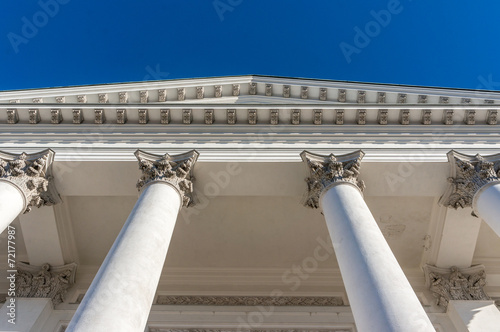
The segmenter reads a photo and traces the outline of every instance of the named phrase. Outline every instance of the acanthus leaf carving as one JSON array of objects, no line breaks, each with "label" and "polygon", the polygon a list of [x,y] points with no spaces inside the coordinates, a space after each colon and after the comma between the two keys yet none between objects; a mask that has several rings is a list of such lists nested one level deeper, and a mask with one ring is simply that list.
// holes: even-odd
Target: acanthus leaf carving
[{"label": "acanthus leaf carving", "polygon": [[465,269],[459,269],[454,266],[448,269],[435,267],[430,265],[425,265],[424,270],[426,281],[426,285],[436,298],[436,305],[446,308],[450,300],[490,300],[490,297],[485,293],[484,288],[486,284],[486,275],[484,266],[478,265]]},{"label": "acanthus leaf carving", "polygon": [[258,305],[265,306],[341,306],[345,305],[342,297],[314,297],[284,296],[277,297],[269,296],[192,296],[170,295],[159,295],[155,303],[162,305],[200,305],[223,306],[254,306]]},{"label": "acanthus leaf carving", "polygon": [[142,172],[142,176],[137,183],[137,187],[140,191],[144,186],[154,182],[166,182],[175,188],[180,194],[182,201],[182,206],[190,206],[194,204],[193,195],[193,182],[194,178],[192,175],[193,168],[199,155],[197,151],[193,150],[183,154],[173,155],[166,154],[162,156],[160,155],[150,154],[140,150],[136,150],[135,154],[139,162],[139,167]]},{"label": "acanthus leaf carving", "polygon": [[331,154],[327,156],[323,155],[315,154],[305,151],[300,154],[310,172],[310,176],[306,180],[308,187],[304,204],[312,208],[319,208],[320,196],[322,192],[336,182],[346,182],[356,186],[360,191],[364,190],[365,186],[364,182],[358,179],[361,160],[365,153],[359,150],[352,153],[339,156],[335,156]]},{"label": "acanthus leaf carving", "polygon": [[466,155],[452,150],[447,154],[451,169],[451,175],[448,179],[450,184],[447,190],[440,200],[440,204],[457,209],[457,208],[472,207],[475,194],[484,186],[490,183],[500,183],[500,154],[485,156],[478,154],[474,156]]},{"label": "acanthus leaf carving", "polygon": [[60,200],[52,181],[51,168],[55,153],[52,150],[48,149],[38,153],[30,154],[22,153],[18,155],[0,151],[0,181],[6,181],[14,185],[23,193],[25,201],[24,213],[30,212],[32,207],[38,207],[57,204]]},{"label": "acanthus leaf carving", "polygon": [[72,263],[57,267],[53,267],[46,263],[41,266],[35,266],[20,262],[17,264],[16,287],[16,297],[41,298],[50,298],[54,305],[64,302],[64,297],[70,287],[74,284],[77,264]]}]

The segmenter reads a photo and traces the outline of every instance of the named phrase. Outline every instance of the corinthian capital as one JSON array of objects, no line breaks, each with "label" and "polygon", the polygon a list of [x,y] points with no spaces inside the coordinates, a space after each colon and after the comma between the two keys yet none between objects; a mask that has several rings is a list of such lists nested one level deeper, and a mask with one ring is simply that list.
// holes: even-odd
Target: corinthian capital
[{"label": "corinthian capital", "polygon": [[136,150],[135,155],[139,161],[139,167],[142,172],[142,177],[138,180],[137,187],[139,190],[151,183],[156,182],[165,182],[176,188],[182,199],[182,205],[187,207],[193,204],[193,182],[194,178],[192,175],[193,168],[199,155],[198,151],[192,150],[186,153],[172,156],[168,154],[160,155],[150,154],[140,150]]},{"label": "corinthian capital", "polygon": [[310,172],[310,176],[306,180],[308,187],[306,195],[305,205],[314,208],[318,208],[321,193],[335,183],[340,182],[346,182],[355,185],[362,192],[365,187],[364,182],[358,179],[361,160],[365,153],[359,150],[352,153],[338,156],[331,154],[327,156],[315,154],[305,151],[301,153],[302,160],[305,162]]},{"label": "corinthian capital", "polygon": [[53,267],[46,263],[41,266],[35,266],[20,262],[17,263],[16,288],[16,296],[20,297],[51,298],[54,305],[64,302],[64,298],[67,291],[74,283],[77,265],[72,263],[57,267]]},{"label": "corinthian capital", "polygon": [[429,265],[423,267],[426,280],[426,285],[436,298],[437,305],[446,308],[450,300],[490,300],[489,296],[485,293],[483,288],[486,284],[486,273],[483,265],[478,265],[464,269],[458,269],[457,267],[445,268],[440,268]]},{"label": "corinthian capital", "polygon": [[0,181],[6,181],[16,186],[24,196],[25,213],[29,212],[33,206],[39,207],[45,205],[52,205],[58,203],[60,200],[52,180],[51,168],[54,157],[54,151],[48,149],[38,153],[30,154],[23,153],[19,154],[13,154],[0,151]]},{"label": "corinthian capital", "polygon": [[474,195],[484,186],[490,183],[500,183],[500,154],[486,156],[482,156],[478,154],[474,156],[462,154],[452,150],[447,154],[451,169],[451,175],[448,179],[450,184],[445,193],[440,200],[440,204],[451,207],[456,209],[460,207],[462,208],[472,206]]}]

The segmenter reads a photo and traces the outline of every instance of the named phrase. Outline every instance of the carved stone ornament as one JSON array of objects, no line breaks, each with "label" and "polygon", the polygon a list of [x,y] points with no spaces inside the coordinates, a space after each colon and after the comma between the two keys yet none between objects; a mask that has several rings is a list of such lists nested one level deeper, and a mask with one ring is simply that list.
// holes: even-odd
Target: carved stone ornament
[{"label": "carved stone ornament", "polygon": [[351,153],[335,157],[332,153],[328,156],[315,154],[305,151],[301,153],[302,160],[305,162],[310,172],[310,176],[306,180],[308,187],[305,198],[304,205],[314,208],[319,208],[320,196],[322,192],[336,182],[346,182],[355,185],[363,192],[365,185],[363,181],[358,180],[360,166],[364,153],[360,150]]},{"label": "carved stone ornament", "polygon": [[16,297],[41,298],[51,298],[52,302],[54,306],[60,303],[64,302],[64,298],[67,291],[74,283],[77,265],[76,263],[72,263],[56,267],[52,267],[47,263],[41,266],[35,266],[20,262],[17,264],[16,287]]},{"label": "carved stone ornament", "polygon": [[157,298],[155,303],[161,305],[201,305],[224,306],[300,306],[343,306],[344,304],[342,297],[308,297],[286,296],[272,297],[274,296],[188,296],[166,295],[159,295]]},{"label": "carved stone ornament", "polygon": [[423,267],[426,280],[426,285],[436,298],[437,305],[446,308],[450,300],[490,300],[489,296],[485,293],[483,288],[486,284],[486,274],[483,265],[478,265],[465,269],[459,269],[456,267],[446,268],[440,268],[429,265]]},{"label": "carved stone ornament", "polygon": [[182,200],[182,206],[190,206],[194,204],[193,195],[193,180],[192,171],[199,155],[198,151],[192,150],[184,154],[172,155],[166,154],[162,156],[160,155],[150,154],[140,150],[136,150],[135,155],[139,161],[139,167],[142,172],[142,175],[137,184],[137,188],[140,190],[145,186],[154,182],[166,182],[178,190]]},{"label": "carved stone ornament", "polygon": [[494,182],[500,182],[499,176],[500,174],[500,154],[485,156],[484,157],[478,154],[474,156],[466,155],[452,150],[447,154],[451,169],[451,174],[448,180],[450,183],[445,193],[441,198],[439,203],[442,205],[455,208],[473,207],[473,199],[476,192],[486,184]]},{"label": "carved stone ornament", "polygon": [[[169,328],[153,327],[149,327],[148,332],[353,332],[353,329],[349,328],[338,328],[318,329],[308,329],[304,328],[296,329],[285,329],[271,328],[267,329],[263,328],[251,329],[243,329],[240,327],[232,329],[228,328]],[[63,332],[66,330],[64,329],[58,332]]]},{"label": "carved stone ornament", "polygon": [[38,207],[45,205],[53,205],[59,203],[60,199],[52,180],[51,166],[54,158],[54,151],[48,149],[37,153],[31,154],[22,153],[18,155],[0,151],[0,181],[6,181],[13,184],[23,193],[25,200],[25,204],[24,213],[30,212],[33,206]]}]

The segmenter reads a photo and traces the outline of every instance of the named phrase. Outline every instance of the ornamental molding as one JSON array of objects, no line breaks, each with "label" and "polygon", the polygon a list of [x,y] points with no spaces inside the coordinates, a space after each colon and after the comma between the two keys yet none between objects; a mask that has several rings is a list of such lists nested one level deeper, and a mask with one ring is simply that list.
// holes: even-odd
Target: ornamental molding
[{"label": "ornamental molding", "polygon": [[14,154],[0,151],[0,181],[6,181],[16,186],[22,192],[24,199],[24,213],[31,211],[32,207],[50,206],[60,202],[59,196],[55,188],[52,173],[52,165],[55,153],[50,148],[37,153],[27,154],[28,153]]},{"label": "ornamental molding", "polygon": [[447,155],[450,166],[449,186],[444,194],[441,198],[439,204],[456,209],[458,208],[473,207],[474,196],[482,187],[490,183],[500,182],[500,154],[496,154],[487,156],[483,156],[476,154],[475,156],[463,154],[453,150],[450,150]]},{"label": "ornamental molding", "polygon": [[194,204],[193,193],[193,182],[194,178],[192,174],[194,166],[199,155],[197,151],[193,150],[182,154],[174,155],[167,154],[163,155],[150,154],[140,150],[136,150],[135,155],[139,162],[139,168],[142,172],[142,176],[137,183],[137,187],[139,191],[149,184],[156,182],[166,182],[175,188],[181,196],[182,206],[188,207]]},{"label": "ornamental molding", "polygon": [[186,329],[178,328],[163,328],[149,327],[148,331],[151,332],[353,332],[353,329],[349,328],[331,329],[332,328],[324,329],[307,329],[303,328],[299,329],[267,329],[263,328],[259,329],[246,329],[236,328],[232,329],[228,328],[213,329],[197,328],[184,328]]},{"label": "ornamental molding", "polygon": [[[311,329],[302,328],[300,329],[263,329],[249,329],[233,328],[235,329],[227,328],[213,328],[209,329],[205,328],[175,328],[149,327],[147,331],[150,332],[351,332],[355,331],[351,328],[345,328]],[[63,332],[67,330],[67,325],[62,325],[58,331],[59,332]]]},{"label": "ornamental molding", "polygon": [[[375,127],[390,124],[395,126],[391,130],[405,126],[420,127],[427,126],[458,129],[463,125],[462,119],[476,130],[494,130],[497,123],[498,110],[489,105],[475,105],[472,111],[468,105],[447,105],[445,110],[444,105],[428,104],[422,110],[422,104],[364,104],[344,103],[304,102],[298,99],[288,103],[283,102],[290,98],[259,96],[242,96],[239,103],[233,103],[221,98],[221,103],[208,103],[198,100],[182,102],[171,102],[114,104],[110,103],[94,104],[70,104],[36,104],[19,104],[14,107],[10,104],[0,104],[0,126],[14,130],[26,126],[25,131],[41,127],[48,131],[47,124],[56,125],[50,129],[58,130],[62,128],[75,130],[73,125],[98,125],[104,123],[117,126],[124,123],[115,114],[120,110],[126,110],[129,115],[128,125],[143,124],[156,125],[160,124],[173,126],[185,124],[200,125],[223,125],[228,124],[222,115],[217,121],[209,123],[203,121],[204,109],[213,109],[216,113],[221,115],[232,109],[241,114],[241,120],[236,124],[247,124],[243,115],[252,109],[262,119],[250,124],[265,125],[269,124],[269,118],[273,110],[277,110],[282,114],[292,115],[292,111],[301,112],[301,121],[294,123],[303,126],[316,124],[314,117],[317,110],[322,110],[325,120],[320,124],[342,130],[339,126],[368,125]],[[163,109],[169,109],[174,116],[170,122],[160,121],[160,114]],[[186,123],[181,117],[185,109],[192,109],[193,121]],[[141,115],[141,113],[150,112],[152,122],[141,122]],[[96,121],[94,113],[99,113],[103,120]],[[58,113],[56,119],[52,116],[54,109]],[[360,110],[363,117],[362,121],[359,120]],[[383,112],[382,122],[379,118]]]},{"label": "ornamental molding", "polygon": [[40,266],[34,266],[22,262],[17,263],[16,286],[16,297],[41,298],[51,298],[52,302],[54,306],[60,303],[64,302],[65,295],[70,287],[74,284],[77,266],[76,262],[61,266],[53,267],[47,263]]},{"label": "ornamental molding", "polygon": [[490,300],[490,297],[485,293],[484,288],[486,284],[486,279],[485,266],[479,265],[464,269],[458,269],[457,267],[445,268],[440,268],[426,264],[423,268],[425,273],[426,285],[436,298],[436,304],[446,309],[450,300]]},{"label": "ornamental molding", "polygon": [[162,305],[200,305],[223,306],[343,306],[345,305],[342,297],[302,297],[282,296],[278,297],[266,296],[187,296],[165,295],[159,295],[156,300],[155,304]]},{"label": "ornamental molding", "polygon": [[320,204],[320,197],[324,190],[328,189],[333,183],[343,182],[351,184],[355,186],[362,192],[365,187],[364,182],[358,179],[361,160],[364,155],[363,151],[359,150],[351,153],[338,156],[332,154],[328,155],[320,155],[305,151],[300,154],[303,161],[306,165],[311,175],[306,180],[308,187],[306,194],[304,205],[314,208],[319,208]]},{"label": "ornamental molding", "polygon": [[[0,92],[0,122],[12,124],[17,124],[16,115],[20,117],[19,122],[24,125],[29,123],[27,115],[30,107],[40,115],[40,121],[32,121],[31,123],[41,125],[49,123],[50,108],[60,108],[62,113],[67,113],[69,109],[81,109],[86,113],[95,108],[103,108],[107,118],[115,120],[114,112],[125,105],[130,113],[138,108],[148,109],[152,112],[162,108],[186,105],[210,105],[231,104],[280,105],[284,110],[290,105],[304,105],[302,112],[307,111],[307,106],[332,110],[340,107],[348,112],[357,109],[361,103],[367,114],[366,124],[377,124],[377,113],[379,109],[398,109],[398,112],[389,112],[388,124],[457,125],[496,125],[500,99],[499,92],[436,88],[382,84],[360,83],[250,75],[251,76],[221,77],[198,79],[183,79],[163,81],[55,88]],[[59,125],[70,124],[70,116],[65,115]],[[401,109],[405,110],[402,119],[397,119]],[[449,113],[449,109],[461,110],[454,115]],[[268,123],[266,115],[260,124]],[[323,124],[335,124],[330,119]],[[92,123],[90,115],[87,121],[82,123]],[[427,111],[421,116],[422,109]]]}]

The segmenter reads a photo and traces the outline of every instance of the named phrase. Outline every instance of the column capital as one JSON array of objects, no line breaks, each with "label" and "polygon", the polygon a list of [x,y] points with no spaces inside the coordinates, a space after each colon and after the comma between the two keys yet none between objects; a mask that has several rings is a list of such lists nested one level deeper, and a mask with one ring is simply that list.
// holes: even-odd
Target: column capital
[{"label": "column capital", "polygon": [[198,158],[199,154],[196,150],[192,150],[183,154],[173,155],[166,154],[164,155],[158,155],[147,153],[141,150],[136,150],[135,155],[139,162],[139,167],[142,172],[142,176],[137,183],[137,187],[140,191],[144,187],[154,182],[164,182],[174,187],[178,192],[182,200],[182,206],[190,206],[194,204],[193,197],[193,182],[194,178],[192,174],[193,168]]},{"label": "column capital", "polygon": [[14,154],[0,151],[0,181],[5,181],[14,185],[22,194],[24,198],[24,213],[30,212],[33,206],[40,207],[44,205],[53,205],[61,201],[55,188],[52,173],[52,163],[54,159],[55,152],[50,149],[47,149],[40,152],[31,154],[24,153],[18,154]]},{"label": "column capital", "polygon": [[35,266],[20,262],[17,264],[16,287],[16,296],[19,297],[51,298],[54,305],[64,302],[65,295],[70,286],[74,285],[77,263],[72,263],[55,267],[51,266],[47,263],[40,266]]},{"label": "column capital", "polygon": [[361,160],[364,155],[363,151],[359,150],[351,153],[338,156],[332,154],[328,155],[322,155],[311,153],[305,150],[301,154],[301,158],[305,163],[310,172],[310,176],[306,180],[308,187],[306,195],[305,205],[314,208],[319,208],[319,203],[321,194],[335,183],[342,182],[351,184],[357,187],[360,191],[364,190],[365,186],[364,182],[358,179]]},{"label": "column capital", "polygon": [[423,267],[425,273],[426,285],[436,298],[437,305],[446,309],[450,300],[490,300],[489,296],[485,293],[483,288],[486,284],[486,278],[485,267],[482,265],[476,265],[469,268],[459,269],[454,266],[450,268],[441,268],[429,265]]},{"label": "column capital", "polygon": [[447,155],[450,166],[450,176],[448,180],[450,184],[444,194],[441,198],[439,203],[442,205],[455,208],[473,207],[474,196],[481,188],[490,183],[500,183],[499,175],[500,171],[500,153],[487,156],[483,156],[476,154],[475,156],[463,154],[453,150],[447,153]]}]

